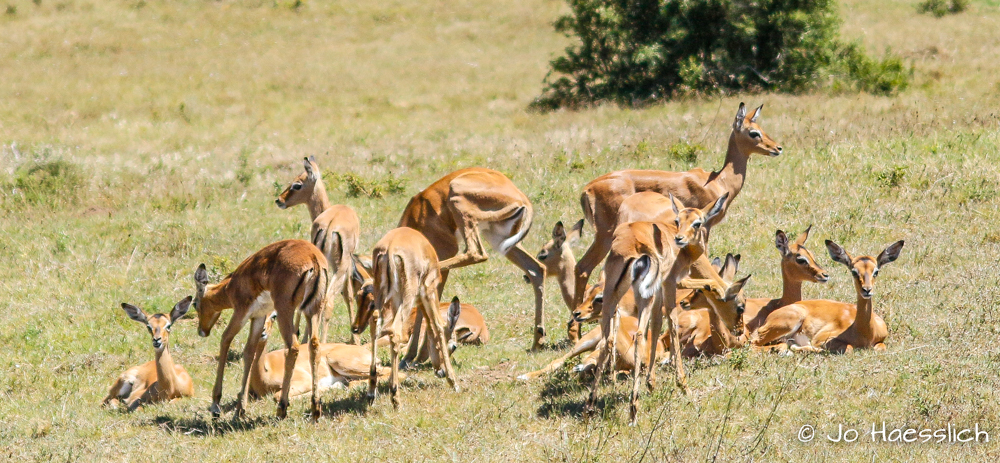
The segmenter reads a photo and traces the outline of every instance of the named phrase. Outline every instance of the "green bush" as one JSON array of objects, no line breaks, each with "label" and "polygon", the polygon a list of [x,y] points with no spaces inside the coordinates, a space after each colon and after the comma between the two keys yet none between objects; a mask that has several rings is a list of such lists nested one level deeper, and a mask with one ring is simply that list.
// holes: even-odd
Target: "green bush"
[{"label": "green bush", "polygon": [[548,109],[607,101],[630,105],[637,105],[685,93],[706,93],[730,90],[769,90],[800,92],[827,85],[885,94],[904,88],[910,79],[910,72],[898,58],[890,57],[880,60],[869,58],[857,45],[841,42],[838,32],[839,21],[833,0],[567,0],[572,11],[555,22],[556,30],[580,41],[566,48],[566,54],[551,61],[552,70],[545,80],[545,92],[532,104],[538,109]]},{"label": "green bush", "polygon": [[942,17],[948,14],[956,14],[965,11],[969,5],[969,0],[924,0],[923,2],[919,3],[917,7],[919,12],[924,13],[930,13],[937,17]]}]

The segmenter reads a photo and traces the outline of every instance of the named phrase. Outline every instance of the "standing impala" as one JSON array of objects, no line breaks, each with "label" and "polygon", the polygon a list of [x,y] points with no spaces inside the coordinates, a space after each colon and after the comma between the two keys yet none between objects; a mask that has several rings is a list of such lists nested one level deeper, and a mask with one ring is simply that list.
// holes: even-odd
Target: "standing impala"
[{"label": "standing impala", "polygon": [[835,261],[843,264],[851,271],[857,294],[857,304],[826,300],[807,300],[777,309],[768,316],[763,326],[758,329],[751,340],[755,347],[763,346],[776,341],[788,341],[801,334],[809,341],[807,345],[790,345],[790,349],[814,352],[829,350],[835,352],[849,352],[856,348],[873,348],[880,351],[887,349],[883,342],[888,334],[887,327],[882,318],[873,312],[871,299],[875,280],[881,268],[897,259],[904,244],[902,240],[895,242],[882,251],[877,258],[867,255],[852,257],[838,244],[827,239],[826,246],[831,258]]},{"label": "standing impala", "polygon": [[[236,405],[236,416],[242,418],[249,385],[249,375],[257,360],[257,345],[269,315],[276,311],[279,330],[287,350],[285,365],[295,365],[300,350],[296,335],[297,310],[306,316],[310,359],[313,383],[311,411],[314,422],[319,416],[316,370],[318,366],[319,326],[328,286],[329,271],[325,257],[313,244],[302,240],[284,240],[267,246],[250,256],[218,284],[210,285],[205,265],[201,263],[194,275],[197,290],[194,302],[199,318],[199,336],[207,337],[225,309],[233,308],[233,314],[222,336],[216,377],[210,410],[215,418],[221,414],[220,404],[226,362],[231,342],[247,322],[251,322],[250,333],[243,352],[244,371]],[[286,415],[293,367],[285,370],[281,399],[278,404],[277,416],[283,419]]]},{"label": "standing impala", "polygon": [[[532,205],[526,196],[502,173],[488,169],[476,167],[455,171],[438,180],[410,200],[399,222],[399,227],[409,227],[422,233],[430,243],[440,260],[439,298],[450,270],[487,261],[487,256],[483,238],[496,250],[522,270],[532,287],[535,297],[535,322],[533,349],[540,348],[544,337],[543,288],[545,274],[542,265],[523,249],[519,243],[531,227],[533,215]],[[422,323],[422,310],[417,317],[417,324]],[[459,245],[464,245],[464,251],[459,253]]]},{"label": "standing impala", "polygon": [[576,305],[578,305],[591,273],[608,253],[611,247],[618,220],[619,207],[627,197],[643,191],[654,191],[664,195],[671,194],[687,207],[703,208],[711,204],[725,192],[729,196],[721,214],[713,219],[712,226],[724,218],[729,206],[742,189],[750,156],[755,155],[778,156],[782,151],[782,147],[769,137],[757,123],[763,105],[748,116],[745,105],[741,103],[732,126],[725,163],[722,169],[716,172],[708,172],[698,168],[685,172],[675,172],[644,170],[626,170],[609,173],[597,178],[586,185],[580,199],[585,218],[596,228],[595,240],[576,266]]},{"label": "standing impala", "polygon": [[[438,307],[438,290],[441,281],[440,268],[436,253],[430,242],[418,231],[404,226],[390,231],[374,246],[372,258],[373,266],[374,303],[359,308],[351,330],[358,335],[367,324],[370,328],[370,338],[375,341],[382,335],[389,335],[391,358],[390,388],[393,407],[398,410],[399,364],[404,322],[415,306],[428,321],[432,338],[435,344],[430,350],[431,361],[440,376],[444,376],[457,393],[458,389],[451,363],[449,342]],[[377,373],[374,361],[370,369],[368,400],[372,404],[376,398]],[[408,350],[416,357],[420,336],[410,336]],[[377,341],[371,344],[372,360],[377,358]]]},{"label": "standing impala", "polygon": [[[603,299],[605,306],[602,314],[601,327],[605,337],[605,344],[598,361],[594,383],[585,410],[589,413],[593,412],[599,386],[605,366],[614,347],[614,334],[618,329],[613,325],[618,303],[630,286],[633,290],[638,310],[639,325],[636,334],[636,357],[630,406],[631,422],[636,419],[639,382],[640,356],[647,348],[645,338],[647,326],[652,321],[650,336],[653,341],[659,339],[664,311],[675,308],[678,283],[687,276],[694,261],[703,256],[709,230],[713,219],[721,212],[728,197],[726,192],[705,209],[687,208],[672,196],[675,219],[673,226],[651,222],[634,222],[619,225],[615,231],[610,253],[604,268],[606,283]],[[680,343],[676,327],[668,313],[667,321],[672,355],[676,371],[677,385],[686,391],[686,381],[680,354]],[[651,366],[647,370],[647,386],[653,388],[656,369]],[[648,346],[650,365],[655,361],[655,341]]]},{"label": "standing impala", "polygon": [[105,406],[124,400],[130,412],[142,405],[193,396],[193,381],[183,366],[174,363],[168,349],[168,339],[172,325],[188,311],[192,300],[190,296],[176,303],[169,316],[162,314],[146,315],[140,308],[123,302],[121,306],[131,320],[144,324],[151,335],[155,354],[155,360],[128,369],[116,380],[103,402]]},{"label": "standing impala", "polygon": [[[328,319],[332,316],[334,290],[340,292],[347,308],[348,324],[353,320],[352,299],[353,290],[351,284],[350,273],[353,267],[352,257],[359,243],[360,227],[358,216],[351,207],[344,205],[331,205],[321,176],[321,172],[313,156],[303,159],[305,172],[296,177],[293,181],[275,200],[277,206],[282,209],[305,203],[313,220],[310,235],[312,243],[323,252],[333,273],[333,278],[328,290],[327,301],[320,330],[322,342],[326,343]],[[352,334],[352,344],[358,344],[359,340],[357,336]]]}]

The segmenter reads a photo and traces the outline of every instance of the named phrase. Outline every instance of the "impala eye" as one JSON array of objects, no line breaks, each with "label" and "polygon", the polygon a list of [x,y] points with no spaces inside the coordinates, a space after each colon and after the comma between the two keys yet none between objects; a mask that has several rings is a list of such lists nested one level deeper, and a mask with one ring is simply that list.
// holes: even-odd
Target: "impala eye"
[{"label": "impala eye", "polygon": [[294,190],[301,190],[303,186],[301,183],[295,183],[291,185],[291,189]]},{"label": "impala eye", "polygon": [[859,275],[859,273],[857,269],[852,269],[851,272],[855,277],[858,277]]},{"label": "impala eye", "polygon": [[601,295],[594,297],[593,302],[595,304],[602,304],[603,302],[603,296]]},{"label": "impala eye", "polygon": [[875,270],[874,271],[872,276],[874,277],[877,277],[879,273],[879,270],[877,269]]},{"label": "impala eye", "polygon": [[749,133],[749,136],[753,138],[761,138],[761,134],[760,132],[755,130],[751,130]]},{"label": "impala eye", "polygon": [[696,230],[701,228],[702,224],[702,222],[696,222],[692,224],[692,228],[693,228]]},{"label": "impala eye", "polygon": [[804,265],[808,264],[808,260],[805,258],[800,256],[796,258],[796,262],[799,264]]}]

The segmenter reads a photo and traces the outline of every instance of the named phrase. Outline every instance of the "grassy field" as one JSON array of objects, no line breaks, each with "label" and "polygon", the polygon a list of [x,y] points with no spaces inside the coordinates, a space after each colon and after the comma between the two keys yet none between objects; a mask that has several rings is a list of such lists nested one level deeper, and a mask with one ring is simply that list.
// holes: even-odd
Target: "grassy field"
[{"label": "grassy field", "polygon": [[[640,110],[601,107],[579,112],[531,113],[525,108],[540,91],[548,63],[568,42],[550,24],[566,8],[560,0],[386,2],[198,1],[7,0],[0,24],[0,196],[4,212],[0,263],[0,460],[298,460],[471,461],[580,460],[859,461],[985,460],[998,458],[998,301],[1000,234],[1000,14],[996,1],[974,1],[970,12],[938,19],[916,13],[915,1],[843,2],[844,33],[879,53],[889,48],[914,66],[914,86],[896,98],[822,93],[795,96],[765,94],[683,100]],[[732,117],[740,100],[765,105],[761,126],[784,146],[784,156],[751,161],[746,187],[712,237],[713,253],[742,252],[741,274],[752,273],[748,296],[778,297],[781,283],[772,237],[776,228],[795,233],[814,223],[810,246],[833,277],[829,284],[805,286],[805,297],[855,301],[848,270],[828,260],[821,241],[831,237],[853,253],[876,253],[895,240],[906,239],[901,259],[880,273],[874,308],[889,319],[889,352],[785,357],[747,353],[687,362],[692,393],[683,397],[669,384],[642,398],[639,426],[627,427],[626,383],[604,387],[605,415],[586,423],[580,416],[585,389],[567,373],[525,385],[513,377],[549,362],[558,352],[529,353],[532,298],[516,269],[500,257],[453,273],[446,291],[478,306],[491,326],[490,345],[462,348],[454,355],[462,393],[456,395],[426,369],[403,382],[401,411],[393,412],[386,396],[367,409],[358,390],[325,395],[323,420],[314,425],[305,420],[306,402],[293,403],[290,420],[277,422],[271,401],[251,403],[246,421],[212,421],[207,413],[221,328],[201,340],[191,319],[180,322],[170,338],[173,357],[195,377],[196,397],[127,414],[98,407],[113,379],[127,367],[153,359],[148,334],[117,307],[124,301],[162,312],[193,291],[192,271],[203,261],[217,277],[272,240],[306,237],[309,226],[306,209],[278,210],[273,203],[276,192],[301,171],[301,156],[317,155],[333,201],[352,205],[362,218],[364,252],[395,224],[408,198],[445,172],[478,164],[506,172],[533,202],[537,219],[524,244],[533,252],[548,238],[553,222],[579,220],[578,192],[591,178],[618,168],[711,169],[721,166]],[[891,427],[979,427],[991,433],[989,444],[871,444],[867,431],[882,420]],[[552,281],[545,297],[550,341],[560,341],[567,312]],[[235,399],[241,360],[232,354],[223,403]],[[839,425],[863,430],[857,443],[827,443]],[[806,445],[795,436],[808,423],[821,433]],[[333,334],[347,338],[340,311]],[[352,195],[352,186],[385,193]],[[675,154],[693,145],[696,159]],[[232,350],[242,352],[242,334]]]}]

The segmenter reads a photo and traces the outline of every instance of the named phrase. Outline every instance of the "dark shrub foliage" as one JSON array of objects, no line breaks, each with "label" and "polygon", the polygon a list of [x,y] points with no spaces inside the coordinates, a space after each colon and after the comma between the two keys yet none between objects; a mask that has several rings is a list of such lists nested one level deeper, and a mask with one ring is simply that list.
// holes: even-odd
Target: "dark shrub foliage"
[{"label": "dark shrub foliage", "polygon": [[936,17],[942,17],[948,14],[956,14],[964,11],[968,8],[969,0],[923,0],[917,7],[919,12],[932,14]]},{"label": "dark shrub foliage", "polygon": [[555,22],[556,30],[579,39],[579,43],[567,47],[566,54],[553,60],[545,92],[534,104],[539,110],[607,101],[636,105],[682,93],[734,90],[772,90],[796,92],[839,83],[839,87],[879,93],[890,93],[906,87],[911,73],[898,58],[875,60],[866,56],[858,46],[841,42],[838,37],[839,20],[832,0],[568,0],[572,11]]}]

